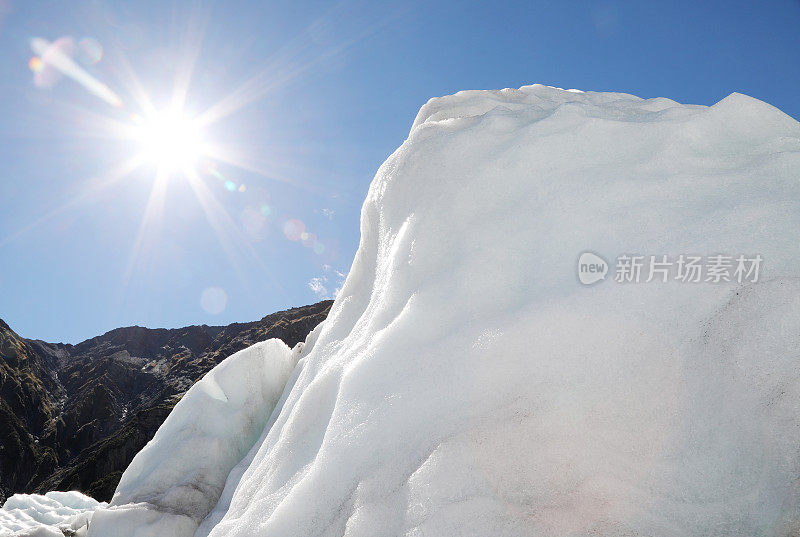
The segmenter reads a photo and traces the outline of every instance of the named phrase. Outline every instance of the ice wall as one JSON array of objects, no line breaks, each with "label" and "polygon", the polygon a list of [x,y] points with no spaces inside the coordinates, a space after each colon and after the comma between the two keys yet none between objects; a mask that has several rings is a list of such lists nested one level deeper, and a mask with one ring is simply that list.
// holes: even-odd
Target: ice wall
[{"label": "ice wall", "polygon": [[[197,532],[197,537],[308,536],[629,536],[784,536],[799,531],[800,405],[797,376],[800,342],[797,233],[800,228],[800,124],[759,100],[735,93],[711,107],[682,105],[668,99],[644,99],[624,94],[568,91],[537,85],[513,90],[464,92],[430,101],[421,110],[405,143],[380,167],[362,209],[361,244],[347,280],[318,336],[306,346],[300,372],[260,443],[230,480],[217,508]],[[617,283],[609,279],[587,288],[576,279],[577,256],[586,249],[605,255],[611,263],[618,254],[761,254],[765,261],[760,283]]]}]

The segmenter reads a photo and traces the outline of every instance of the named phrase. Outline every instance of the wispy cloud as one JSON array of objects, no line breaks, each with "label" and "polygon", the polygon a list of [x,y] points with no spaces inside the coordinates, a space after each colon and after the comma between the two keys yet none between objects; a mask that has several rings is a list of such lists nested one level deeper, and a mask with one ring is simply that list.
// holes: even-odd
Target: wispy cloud
[{"label": "wispy cloud", "polygon": [[[323,265],[323,273],[321,276],[312,278],[308,283],[308,286],[317,297],[322,300],[335,298],[339,293],[346,278],[346,274],[338,270],[333,269],[330,265]],[[334,291],[329,291],[332,286]]]},{"label": "wispy cloud", "polygon": [[311,279],[308,283],[309,288],[321,299],[327,298],[328,292],[326,287],[323,282],[322,278],[316,277]]}]

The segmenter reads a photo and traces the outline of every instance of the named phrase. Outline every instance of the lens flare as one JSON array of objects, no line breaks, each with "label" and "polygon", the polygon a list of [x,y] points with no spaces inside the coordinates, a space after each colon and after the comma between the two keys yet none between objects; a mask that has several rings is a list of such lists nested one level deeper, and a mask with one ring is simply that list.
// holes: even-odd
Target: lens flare
[{"label": "lens flare", "polygon": [[[71,37],[63,37],[52,43],[42,38],[33,38],[30,43],[33,53],[40,56],[44,67],[36,73],[35,82],[39,87],[48,87],[53,85],[57,79],[52,76],[55,72],[69,77],[81,85],[91,93],[113,106],[120,108],[123,104],[122,99],[106,85],[90,74],[76,63],[72,58],[75,46]],[[51,76],[43,76],[49,72]]]},{"label": "lens flare", "polygon": [[302,221],[294,219],[290,219],[284,223],[283,230],[284,234],[288,239],[292,241],[296,241],[300,240],[301,236],[305,231],[305,225]]},{"label": "lens flare", "polygon": [[78,45],[82,53],[82,57],[86,60],[87,63],[94,64],[100,62],[103,56],[103,47],[96,39],[89,37],[84,37],[79,43]]},{"label": "lens flare", "polygon": [[34,56],[30,58],[28,65],[30,70],[34,73],[38,73],[42,71],[44,65],[40,57]]},{"label": "lens flare", "polygon": [[303,246],[310,248],[314,248],[317,243],[317,238],[315,234],[311,233],[304,233],[305,236],[301,236]]},{"label": "lens flare", "polygon": [[253,208],[248,207],[243,212],[240,218],[241,224],[243,229],[249,238],[254,241],[262,241],[268,234],[269,229],[266,217],[261,214],[260,212]]},{"label": "lens flare", "polygon": [[[233,181],[228,179],[221,173],[217,167],[217,164],[210,159],[206,159],[206,162],[201,167],[203,172],[216,178],[221,183],[224,188],[230,192],[245,192],[246,190],[245,185],[238,185]],[[206,152],[204,148],[204,153]]]},{"label": "lens flare", "polygon": [[209,314],[215,315],[223,312],[227,306],[228,296],[224,289],[217,287],[209,287],[202,292],[201,299],[201,306]]}]

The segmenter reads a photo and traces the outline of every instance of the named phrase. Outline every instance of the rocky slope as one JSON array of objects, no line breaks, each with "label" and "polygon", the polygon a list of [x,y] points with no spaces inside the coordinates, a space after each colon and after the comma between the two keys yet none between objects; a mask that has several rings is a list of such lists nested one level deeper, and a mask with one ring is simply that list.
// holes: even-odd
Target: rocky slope
[{"label": "rocky slope", "polygon": [[0,319],[0,504],[14,492],[37,492],[77,489],[101,500],[109,500],[123,471],[133,457],[150,439],[185,391],[215,365],[228,356],[259,341],[277,337],[292,347],[327,316],[331,301],[274,313],[256,322],[232,324],[228,326],[193,326],[176,329],[119,328],[76,345],[54,344],[21,338]]}]

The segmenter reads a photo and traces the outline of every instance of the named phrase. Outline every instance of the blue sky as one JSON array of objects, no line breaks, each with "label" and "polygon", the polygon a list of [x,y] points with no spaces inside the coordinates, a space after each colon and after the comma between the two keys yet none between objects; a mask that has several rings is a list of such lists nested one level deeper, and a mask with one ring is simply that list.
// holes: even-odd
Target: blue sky
[{"label": "blue sky", "polygon": [[[255,320],[278,309],[315,302],[321,295],[333,293],[349,268],[358,244],[360,206],[377,167],[404,139],[419,107],[429,98],[466,89],[495,89],[537,83],[588,90],[626,92],[645,97],[665,96],[681,102],[711,105],[735,90],[762,99],[796,118],[800,117],[800,3],[796,0],[753,2],[612,1],[590,2],[392,2],[228,1],[224,2],[0,0],[0,200],[0,315],[23,337],[75,343],[119,326],[171,327]],[[176,172],[162,183],[161,209],[144,218],[155,182],[156,164],[149,162],[112,182],[113,171],[141,150],[137,142],[118,138],[114,125],[131,125],[133,114],[140,114],[130,72],[157,108],[170,101],[176,73],[184,73],[196,57],[184,111],[197,114],[222,101],[237,105],[208,128],[205,136],[226,149],[226,159],[204,159],[197,179],[206,196],[197,197],[197,186]],[[37,83],[29,64],[32,38],[68,43],[73,61],[120,96],[122,107],[113,107],[67,77]]]}]

